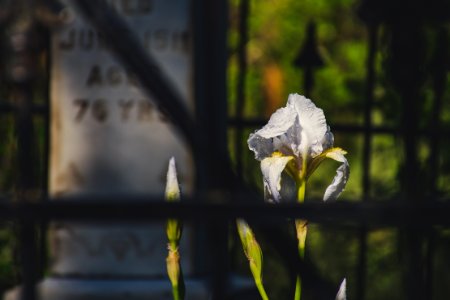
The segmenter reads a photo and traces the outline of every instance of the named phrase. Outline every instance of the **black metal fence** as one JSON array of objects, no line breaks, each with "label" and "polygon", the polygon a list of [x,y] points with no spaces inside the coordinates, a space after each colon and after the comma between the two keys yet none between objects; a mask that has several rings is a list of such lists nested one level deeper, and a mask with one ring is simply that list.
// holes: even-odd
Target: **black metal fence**
[{"label": "black metal fence", "polygon": [[[246,46],[249,38],[247,20],[252,8],[249,0],[240,0],[238,64],[237,104],[235,118],[227,119],[226,75],[227,65],[227,1],[193,0],[194,62],[194,86],[196,106],[196,120],[191,119],[178,97],[160,74],[159,67],[132,35],[118,35],[117,32],[128,32],[122,19],[101,1],[78,0],[73,2],[94,27],[110,41],[111,50],[127,68],[133,71],[148,94],[152,95],[192,148],[197,172],[197,191],[192,200],[174,204],[161,201],[143,202],[138,199],[127,199],[127,203],[98,198],[94,201],[48,201],[46,185],[49,130],[49,103],[34,103],[34,91],[47,85],[48,75],[37,79],[36,74],[47,74],[49,64],[48,29],[59,6],[52,1],[4,1],[0,11],[2,33],[2,66],[7,100],[0,104],[1,113],[13,119],[3,118],[5,126],[14,125],[17,144],[15,191],[0,203],[0,218],[18,223],[18,236],[24,300],[36,299],[35,286],[45,267],[45,240],[46,224],[51,220],[98,220],[123,222],[133,220],[145,221],[175,217],[201,223],[211,223],[210,243],[205,243],[200,251],[212,253],[212,260],[219,264],[204,271],[209,275],[214,299],[224,299],[228,274],[227,241],[228,222],[240,216],[261,225],[258,220],[283,220],[287,218],[303,218],[315,223],[353,227],[359,232],[356,299],[364,299],[367,291],[367,235],[370,230],[387,226],[397,228],[404,234],[398,251],[405,255],[405,294],[408,299],[445,299],[446,295],[433,298],[433,247],[438,230],[450,226],[450,204],[446,201],[437,201],[438,193],[436,182],[439,177],[439,159],[443,141],[450,131],[440,123],[440,114],[448,88],[449,52],[448,26],[450,7],[447,1],[434,1],[431,6],[422,1],[361,1],[359,11],[367,27],[367,57],[363,125],[333,124],[333,131],[363,136],[362,174],[361,179],[363,194],[360,202],[308,203],[297,205],[283,204],[275,207],[260,203],[260,196],[243,183],[242,143],[245,129],[260,127],[266,120],[244,118],[245,92],[245,75],[247,71]],[[404,145],[404,169],[402,181],[402,193],[398,201],[378,202],[370,198],[372,139],[379,134],[389,134],[402,138]],[[401,99],[402,126],[398,127],[374,126],[371,117],[374,103],[375,67],[376,53],[380,51],[379,38],[381,29],[390,34],[388,71]],[[307,288],[315,291],[319,299],[333,299],[336,291],[310,265],[298,259],[295,249],[291,241],[269,226],[261,226],[260,230],[284,260],[291,273],[300,272]],[[419,127],[420,88],[424,81],[424,71],[419,63],[423,58],[422,47],[427,47],[420,30],[427,25],[436,32],[435,57],[430,73],[433,93],[432,116],[428,125]],[[422,189],[418,159],[418,136],[429,139],[432,160],[428,164],[429,180],[426,190]],[[305,71],[305,92],[310,93],[313,88],[315,52],[306,50],[299,64]],[[236,130],[235,140],[236,166],[234,171],[228,155],[227,130],[230,126]],[[43,116],[44,142],[36,133],[35,115]],[[38,167],[35,157],[42,154],[43,163]]]}]

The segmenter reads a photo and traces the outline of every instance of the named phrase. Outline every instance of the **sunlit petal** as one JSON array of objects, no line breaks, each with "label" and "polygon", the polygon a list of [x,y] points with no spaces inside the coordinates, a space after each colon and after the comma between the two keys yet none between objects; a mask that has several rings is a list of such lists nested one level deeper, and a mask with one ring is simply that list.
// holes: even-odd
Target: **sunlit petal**
[{"label": "sunlit petal", "polygon": [[327,188],[325,192],[323,200],[325,201],[332,200],[336,200],[343,190],[344,190],[349,177],[350,171],[348,161],[342,153],[334,152],[329,152],[326,156],[342,163],[336,171],[336,174],[331,184]]},{"label": "sunlit petal", "polygon": [[279,143],[275,146],[272,138],[276,138],[287,133],[289,129],[293,126],[296,121],[297,116],[295,111],[286,107],[283,108],[278,109],[271,117],[268,123],[261,129],[250,135],[248,142],[250,150],[254,151],[256,159],[261,160],[271,155],[278,148],[283,147],[280,143],[280,138],[275,140]]},{"label": "sunlit petal", "polygon": [[327,157],[338,161],[343,162],[342,157],[348,152],[338,147],[334,147],[336,148],[330,148],[326,150],[312,159],[309,164],[307,170],[307,179],[311,176],[318,167]]},{"label": "sunlit petal", "polygon": [[297,116],[295,111],[287,107],[285,107],[277,110],[270,118],[268,123],[261,129],[256,132],[257,134],[266,139],[282,135],[282,134],[286,133],[289,128],[293,126],[294,123]]},{"label": "sunlit petal", "polygon": [[269,202],[279,202],[281,199],[280,191],[281,187],[281,175],[286,166],[289,161],[294,158],[291,156],[275,156],[266,158],[261,161],[261,169],[263,176],[264,187],[266,198]]},{"label": "sunlit petal", "polygon": [[310,154],[314,156],[321,153],[323,150],[322,142],[329,129],[322,109],[316,107],[316,105],[309,99],[301,95],[295,94],[289,94],[287,107],[294,108],[297,113],[301,130],[305,134],[306,140],[304,138],[300,146],[302,154],[307,150]]}]

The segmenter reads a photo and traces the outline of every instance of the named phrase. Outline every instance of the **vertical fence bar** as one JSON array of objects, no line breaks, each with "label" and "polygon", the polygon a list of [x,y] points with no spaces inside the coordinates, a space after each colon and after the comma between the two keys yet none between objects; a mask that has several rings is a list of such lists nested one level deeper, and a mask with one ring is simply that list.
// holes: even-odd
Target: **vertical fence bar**
[{"label": "vertical fence bar", "polygon": [[16,125],[17,145],[18,150],[17,159],[18,169],[17,186],[19,193],[24,192],[28,194],[33,187],[34,162],[32,158],[33,157],[32,153],[33,145],[32,139],[33,127],[31,110],[32,94],[32,87],[28,84],[16,83],[13,88],[12,97],[16,110],[15,121]]},{"label": "vertical fence bar", "polygon": [[424,294],[426,297],[426,299],[433,300],[433,267],[435,250],[436,236],[436,231],[432,227],[427,230],[425,250],[425,275],[424,290],[425,288]]},{"label": "vertical fence bar", "polygon": [[[32,111],[33,97],[33,79],[35,75],[38,49],[37,44],[38,38],[33,17],[34,11],[33,0],[23,0],[10,7],[13,13],[13,17],[8,26],[7,42],[9,53],[7,65],[7,76],[11,83],[10,97],[15,111],[15,123],[17,146],[17,158],[16,197],[19,202],[28,202],[35,196],[36,186],[34,152],[34,132]],[[22,289],[21,298],[25,300],[36,300],[35,284],[37,279],[37,271],[36,222],[27,218],[20,218],[19,223],[19,252],[22,274]]]},{"label": "vertical fence bar", "polygon": [[[439,28],[437,34],[436,42],[437,46],[431,62],[432,86],[434,94],[434,100],[431,113],[430,124],[430,132],[431,132],[429,144],[430,144],[429,167],[430,180],[429,185],[431,201],[437,201],[438,193],[437,181],[439,174],[440,140],[441,120],[441,114],[446,83],[446,74],[450,68],[448,58],[448,31],[443,28]],[[429,300],[433,299],[433,260],[435,249],[435,241],[436,235],[434,227],[427,230],[426,245],[425,272],[426,276],[425,281],[425,294]]]},{"label": "vertical fence bar", "polygon": [[[197,188],[201,193],[205,193],[215,202],[230,200],[223,198],[227,189],[231,188],[231,182],[233,175],[229,173],[230,167],[226,134],[227,124],[226,70],[227,60],[227,41],[226,37],[228,14],[228,3],[224,0],[217,1],[201,0],[194,0],[194,34],[195,48],[194,63],[195,67],[194,84],[196,104],[196,114],[198,142],[196,148]],[[200,248],[196,255],[199,263],[211,277],[212,299],[224,299],[226,296],[228,277],[227,243],[228,239],[228,225],[222,220],[218,220],[207,227],[206,232],[206,247],[203,239],[199,244]]]},{"label": "vertical fence bar", "polygon": [[[418,148],[419,142],[417,138],[420,105],[422,100],[420,90],[424,83],[425,46],[426,42],[423,33],[423,15],[404,6],[402,12],[402,19],[391,22],[389,29],[391,33],[390,54],[390,64],[393,83],[398,92],[402,102],[401,130],[402,134],[404,159],[402,171],[402,203],[406,207],[412,207],[424,201],[425,190],[419,182],[420,166],[418,156]],[[400,225],[401,247],[404,287],[407,298],[411,300],[425,299],[424,290],[424,254],[423,249],[425,228],[418,219],[415,227]]]},{"label": "vertical fence bar", "polygon": [[[43,162],[43,167],[41,183],[42,195],[44,196],[42,201],[48,201],[49,197],[48,183],[49,175],[50,143],[50,131],[51,133],[50,124],[50,82],[51,58],[51,43],[49,30],[46,30],[42,33],[44,41],[45,64],[44,68],[45,84],[44,96],[45,102],[44,106],[45,110],[43,114],[44,120],[44,146],[42,158]],[[40,257],[39,258],[39,264],[38,269],[39,273],[39,277],[44,277],[45,268],[47,264],[47,254],[48,250],[47,245],[47,240],[48,220],[41,220],[39,224],[39,239],[38,244]]]},{"label": "vertical fence bar", "polygon": [[368,33],[369,37],[368,46],[368,53],[366,69],[366,87],[365,94],[364,117],[364,130],[363,153],[363,176],[362,180],[363,192],[363,200],[368,201],[370,197],[371,180],[370,179],[371,165],[372,131],[372,121],[373,99],[373,91],[375,83],[375,57],[377,49],[377,41],[378,25],[368,25]]},{"label": "vertical fence bar", "polygon": [[432,63],[432,85],[434,93],[434,99],[430,121],[430,154],[429,158],[430,178],[430,195],[433,202],[437,196],[437,181],[439,174],[440,139],[441,119],[441,115],[443,103],[443,99],[446,86],[446,74],[450,68],[447,56],[449,51],[448,42],[449,42],[448,33],[445,29],[442,28],[438,30],[436,42],[436,48]]},{"label": "vertical fence bar", "polygon": [[294,61],[294,66],[304,69],[304,77],[303,92],[306,97],[311,97],[312,89],[313,91],[315,81],[314,70],[317,68],[324,66],[324,62],[318,50],[317,41],[317,35],[316,24],[314,21],[310,21],[307,26],[306,30],[306,34],[304,43],[299,53]]},{"label": "vertical fence bar", "polygon": [[[29,201],[30,192],[32,185],[32,176],[29,175],[33,173],[33,163],[30,152],[33,148],[32,137],[33,128],[32,123],[32,116],[30,111],[31,101],[31,86],[20,86],[15,92],[17,98],[16,117],[16,122],[18,146],[18,165],[19,175],[17,184],[17,188],[19,193],[19,201]],[[35,222],[24,219],[19,219],[19,254],[21,265],[23,285],[22,300],[32,300],[36,299],[35,292],[35,285],[37,278],[37,268],[36,255],[37,251],[36,242]]]},{"label": "vertical fence bar", "polygon": [[236,171],[238,179],[242,180],[243,166],[243,151],[242,147],[243,133],[243,124],[242,126],[243,113],[245,106],[245,88],[247,69],[247,54],[246,47],[248,40],[248,29],[249,5],[249,0],[241,0],[239,8],[239,38],[240,36],[238,47],[238,67],[239,71],[237,79],[236,108],[235,115],[236,119],[235,134]]},{"label": "vertical fence bar", "polygon": [[[15,102],[16,110],[17,143],[18,151],[18,168],[17,191],[19,196],[18,200],[24,202],[29,201],[32,195],[34,166],[33,155],[33,127],[31,110],[32,100],[32,87],[28,84],[18,83],[14,85],[13,98]],[[22,298],[25,300],[35,300],[35,284],[37,277],[36,270],[37,266],[36,257],[37,250],[35,237],[35,222],[21,218],[19,228],[20,249],[19,249],[22,267],[23,285],[23,291]]]},{"label": "vertical fence bar", "polygon": [[201,15],[196,17],[200,19],[195,21],[199,23],[195,30],[195,35],[199,35],[198,48],[195,61],[196,71],[195,85],[196,93],[196,105],[197,131],[201,134],[199,143],[201,152],[199,158],[204,160],[204,165],[208,178],[206,178],[206,186],[211,189],[220,189],[227,185],[227,174],[223,174],[229,167],[228,147],[226,134],[227,126],[226,68],[227,64],[227,50],[226,35],[228,15],[227,1],[223,0],[218,1],[196,0],[202,3]]},{"label": "vertical fence bar", "polygon": [[36,300],[36,288],[35,286],[37,278],[37,273],[36,252],[37,248],[35,239],[36,235],[35,228],[35,222],[29,220],[21,219],[20,222],[19,236],[20,242],[20,250],[19,248],[20,255],[22,275],[22,279],[23,281],[21,299],[24,300]]},{"label": "vertical fence bar", "polygon": [[[363,193],[363,201],[369,201],[370,197],[370,183],[371,161],[372,137],[372,118],[371,118],[373,106],[373,92],[375,81],[375,57],[377,49],[377,39],[378,25],[368,25],[368,52],[366,70],[366,84],[364,112],[364,129],[363,152],[363,159],[362,163],[363,167],[362,181]],[[366,226],[362,226],[359,231],[359,246],[358,271],[357,299],[363,300],[365,296],[366,267],[367,265],[367,230]]]}]

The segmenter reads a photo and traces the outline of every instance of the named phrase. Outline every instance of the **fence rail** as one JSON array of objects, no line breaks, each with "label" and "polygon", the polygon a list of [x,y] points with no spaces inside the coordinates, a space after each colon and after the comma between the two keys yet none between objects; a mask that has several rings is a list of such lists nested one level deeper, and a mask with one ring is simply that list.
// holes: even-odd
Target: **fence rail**
[{"label": "fence rail", "polygon": [[421,228],[436,226],[450,227],[450,202],[425,202],[414,205],[405,205],[396,201],[382,202],[352,202],[343,200],[331,203],[323,203],[319,200],[301,204],[235,203],[248,201],[249,196],[235,196],[233,203],[202,203],[197,200],[178,203],[169,203],[157,198],[139,197],[133,198],[127,197],[127,202],[120,202],[125,198],[103,197],[93,199],[87,198],[59,199],[37,203],[12,203],[8,202],[0,204],[0,217],[4,219],[20,219],[38,221],[65,220],[106,222],[113,221],[118,222],[151,222],[174,217],[200,223],[212,221],[229,221],[239,217],[255,221],[261,220],[274,222],[289,219],[302,218],[314,223],[323,224],[329,224],[358,227],[364,225],[373,228],[385,226],[408,226]]}]

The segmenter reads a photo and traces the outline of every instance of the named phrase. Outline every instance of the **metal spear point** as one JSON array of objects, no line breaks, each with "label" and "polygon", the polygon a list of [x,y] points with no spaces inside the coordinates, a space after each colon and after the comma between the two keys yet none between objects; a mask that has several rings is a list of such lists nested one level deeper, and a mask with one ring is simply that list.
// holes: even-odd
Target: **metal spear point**
[{"label": "metal spear point", "polygon": [[324,67],[324,62],[318,50],[317,44],[316,33],[316,25],[314,21],[309,21],[306,32],[306,38],[302,48],[294,61],[294,66],[301,68],[304,68],[304,95],[309,98],[311,96],[311,92],[314,85],[314,79],[313,72],[315,68]]}]

